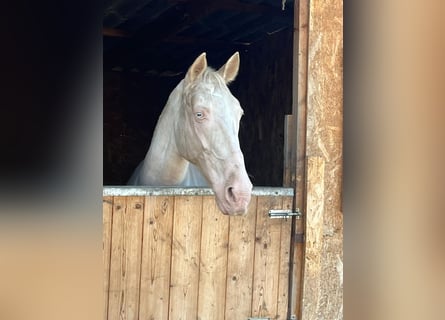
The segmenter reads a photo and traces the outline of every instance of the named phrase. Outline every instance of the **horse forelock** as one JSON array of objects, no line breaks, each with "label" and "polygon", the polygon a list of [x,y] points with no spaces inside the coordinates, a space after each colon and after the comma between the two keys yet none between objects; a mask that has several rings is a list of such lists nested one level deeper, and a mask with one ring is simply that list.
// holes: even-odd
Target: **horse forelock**
[{"label": "horse forelock", "polygon": [[198,88],[207,91],[212,94],[218,89],[228,90],[227,86],[223,78],[211,67],[207,67],[207,69],[201,74],[199,78],[185,86],[185,93],[191,93],[195,92]]},{"label": "horse forelock", "polygon": [[233,96],[228,87],[222,76],[216,71],[212,67],[207,67],[207,69],[201,74],[199,78],[192,82],[184,85],[184,89],[183,102],[186,106],[192,106],[192,98],[197,95],[201,94],[207,94],[210,96],[222,98],[225,96]]}]

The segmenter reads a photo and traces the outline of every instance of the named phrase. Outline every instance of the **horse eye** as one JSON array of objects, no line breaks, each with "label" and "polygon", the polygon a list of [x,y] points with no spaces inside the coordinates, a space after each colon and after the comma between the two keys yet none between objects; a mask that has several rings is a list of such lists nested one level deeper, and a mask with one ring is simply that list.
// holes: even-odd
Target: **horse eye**
[{"label": "horse eye", "polygon": [[203,113],[202,112],[198,112],[195,114],[197,118],[202,118],[203,117]]}]

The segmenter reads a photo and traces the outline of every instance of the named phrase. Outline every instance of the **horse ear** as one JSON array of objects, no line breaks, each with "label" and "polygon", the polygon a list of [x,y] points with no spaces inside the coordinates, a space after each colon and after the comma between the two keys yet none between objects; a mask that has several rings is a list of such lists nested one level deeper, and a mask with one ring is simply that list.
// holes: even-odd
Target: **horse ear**
[{"label": "horse ear", "polygon": [[221,67],[218,71],[218,73],[222,76],[226,83],[228,83],[234,80],[238,73],[240,61],[239,54],[239,52],[237,52],[231,56],[226,63],[226,64]]},{"label": "horse ear", "polygon": [[196,80],[204,71],[207,67],[206,53],[204,52],[198,57],[196,59],[191,66],[188,71],[185,77],[186,81],[186,82],[190,83]]}]

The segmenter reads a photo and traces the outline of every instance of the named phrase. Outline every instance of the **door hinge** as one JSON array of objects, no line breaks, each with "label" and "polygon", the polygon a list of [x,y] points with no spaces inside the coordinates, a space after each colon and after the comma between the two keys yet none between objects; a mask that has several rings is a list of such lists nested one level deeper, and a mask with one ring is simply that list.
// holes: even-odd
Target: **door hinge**
[{"label": "door hinge", "polygon": [[269,212],[268,214],[270,218],[288,218],[294,216],[297,218],[295,219],[301,219],[302,217],[302,212],[297,208],[295,211],[287,209],[277,209],[269,210]]}]

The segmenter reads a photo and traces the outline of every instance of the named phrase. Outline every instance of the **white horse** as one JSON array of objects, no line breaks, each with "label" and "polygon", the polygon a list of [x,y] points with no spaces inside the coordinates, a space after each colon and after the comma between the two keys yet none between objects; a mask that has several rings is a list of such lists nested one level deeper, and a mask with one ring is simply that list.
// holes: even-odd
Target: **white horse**
[{"label": "white horse", "polygon": [[239,53],[237,52],[217,71],[207,66],[206,54],[202,53],[194,62],[189,69],[185,77],[172,92],[158,120],[149,149],[144,160],[136,169],[129,181],[129,185],[170,186],[187,186],[204,187],[210,185],[215,193],[217,204],[222,213],[232,215],[245,214],[251,198],[252,184],[247,174],[238,138],[239,122],[243,112],[239,102],[231,93],[226,85],[236,78],[239,67]]}]

